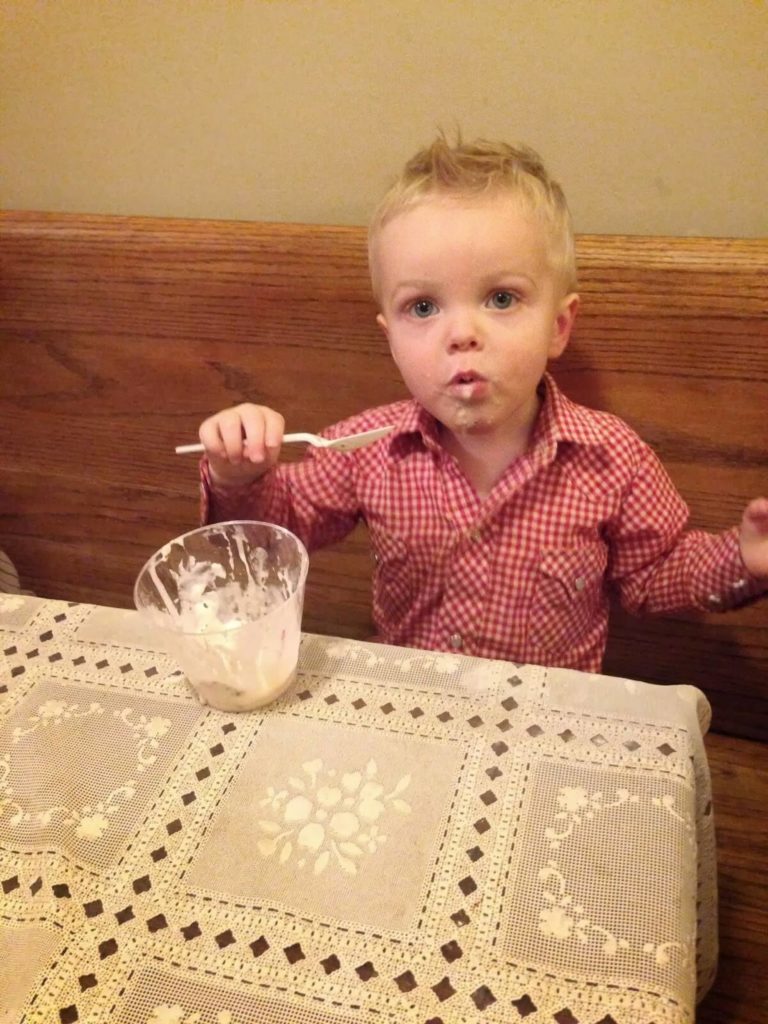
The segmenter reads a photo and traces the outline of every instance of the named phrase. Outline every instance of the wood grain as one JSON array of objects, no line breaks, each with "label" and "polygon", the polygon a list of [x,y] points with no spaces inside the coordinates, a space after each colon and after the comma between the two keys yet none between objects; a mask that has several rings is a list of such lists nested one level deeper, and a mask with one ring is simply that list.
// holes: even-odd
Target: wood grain
[{"label": "wood grain", "polygon": [[698,1024],[764,1024],[768,1005],[768,828],[765,811],[768,794],[768,761],[764,744],[712,734],[705,738],[711,772],[718,858],[720,960],[718,973],[712,990],[703,1000],[696,1017]]},{"label": "wood grain", "polygon": [[[175,456],[174,445],[195,440],[199,421],[219,408],[250,398],[276,407],[286,415],[288,429],[316,429],[368,406],[402,397],[405,392],[373,318],[376,313],[367,278],[364,231],[358,228],[4,212],[0,217],[0,542],[16,561],[26,586],[48,596],[130,606],[135,575],[147,556],[170,537],[198,525],[196,458]],[[735,522],[749,497],[768,490],[768,243],[754,240],[579,237],[582,307],[574,339],[554,373],[571,398],[621,415],[654,445],[691,507],[693,525],[719,531]],[[768,612],[764,603],[728,615],[646,620],[615,615],[605,669],[613,674],[700,685],[713,703],[715,730],[760,739],[768,738]],[[361,532],[336,549],[313,556],[304,620],[307,630],[357,637],[370,635],[370,557]]]}]

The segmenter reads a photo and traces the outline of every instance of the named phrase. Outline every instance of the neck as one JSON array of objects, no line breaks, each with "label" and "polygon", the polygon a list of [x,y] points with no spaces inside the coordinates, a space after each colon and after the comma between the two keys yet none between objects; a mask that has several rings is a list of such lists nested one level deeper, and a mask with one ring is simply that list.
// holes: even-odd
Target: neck
[{"label": "neck", "polygon": [[511,434],[472,432],[453,432],[443,428],[441,434],[441,442],[444,449],[456,459],[462,471],[482,499],[487,498],[495,485],[510,465],[528,450],[533,424],[524,431]]}]

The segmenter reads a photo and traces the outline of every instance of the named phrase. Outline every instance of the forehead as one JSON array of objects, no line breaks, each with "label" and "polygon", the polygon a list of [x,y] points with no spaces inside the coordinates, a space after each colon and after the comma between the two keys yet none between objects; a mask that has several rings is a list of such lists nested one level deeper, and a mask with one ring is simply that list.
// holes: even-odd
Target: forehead
[{"label": "forehead", "polygon": [[531,266],[546,263],[549,246],[547,226],[518,196],[505,194],[477,197],[431,196],[404,208],[379,228],[371,247],[372,271],[381,273],[415,264],[443,264],[452,260],[465,260],[469,265],[496,260],[509,261],[522,261]]}]

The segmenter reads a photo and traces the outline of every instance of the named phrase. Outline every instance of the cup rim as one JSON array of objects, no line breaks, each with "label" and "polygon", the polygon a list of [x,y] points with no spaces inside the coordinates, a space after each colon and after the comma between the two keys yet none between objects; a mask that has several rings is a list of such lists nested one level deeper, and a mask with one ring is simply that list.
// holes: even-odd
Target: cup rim
[{"label": "cup rim", "polygon": [[[139,614],[143,614],[144,609],[139,606],[137,599],[140,580],[155,557],[166,548],[177,542],[181,542],[190,537],[216,527],[237,526],[264,526],[294,540],[303,555],[300,574],[295,590],[285,602],[293,600],[306,584],[309,567],[309,554],[302,540],[294,533],[281,525],[259,520],[248,520],[238,519],[206,524],[184,533],[173,538],[157,549],[152,554],[144,563],[137,573],[133,588],[133,598],[134,608]],[[228,630],[225,625],[219,630],[191,631],[187,630],[179,631],[187,635],[215,635]],[[262,620],[267,619],[280,609],[276,608],[262,616]],[[171,616],[167,616],[171,622]]]}]

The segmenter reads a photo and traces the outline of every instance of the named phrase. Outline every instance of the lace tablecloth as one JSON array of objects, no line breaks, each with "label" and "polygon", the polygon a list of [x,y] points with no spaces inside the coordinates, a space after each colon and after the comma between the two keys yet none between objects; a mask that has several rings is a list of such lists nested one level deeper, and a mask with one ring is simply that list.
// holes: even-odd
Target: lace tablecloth
[{"label": "lace tablecloth", "polygon": [[132,1024],[307,1024],[483,1022],[490,1024],[661,1024],[693,1021],[695,999],[711,984],[716,962],[716,894],[709,775],[702,743],[710,708],[699,690],[304,635],[298,681],[286,696],[257,714],[224,714],[199,705],[170,658],[148,646],[135,612],[0,595],[0,1021]]}]

